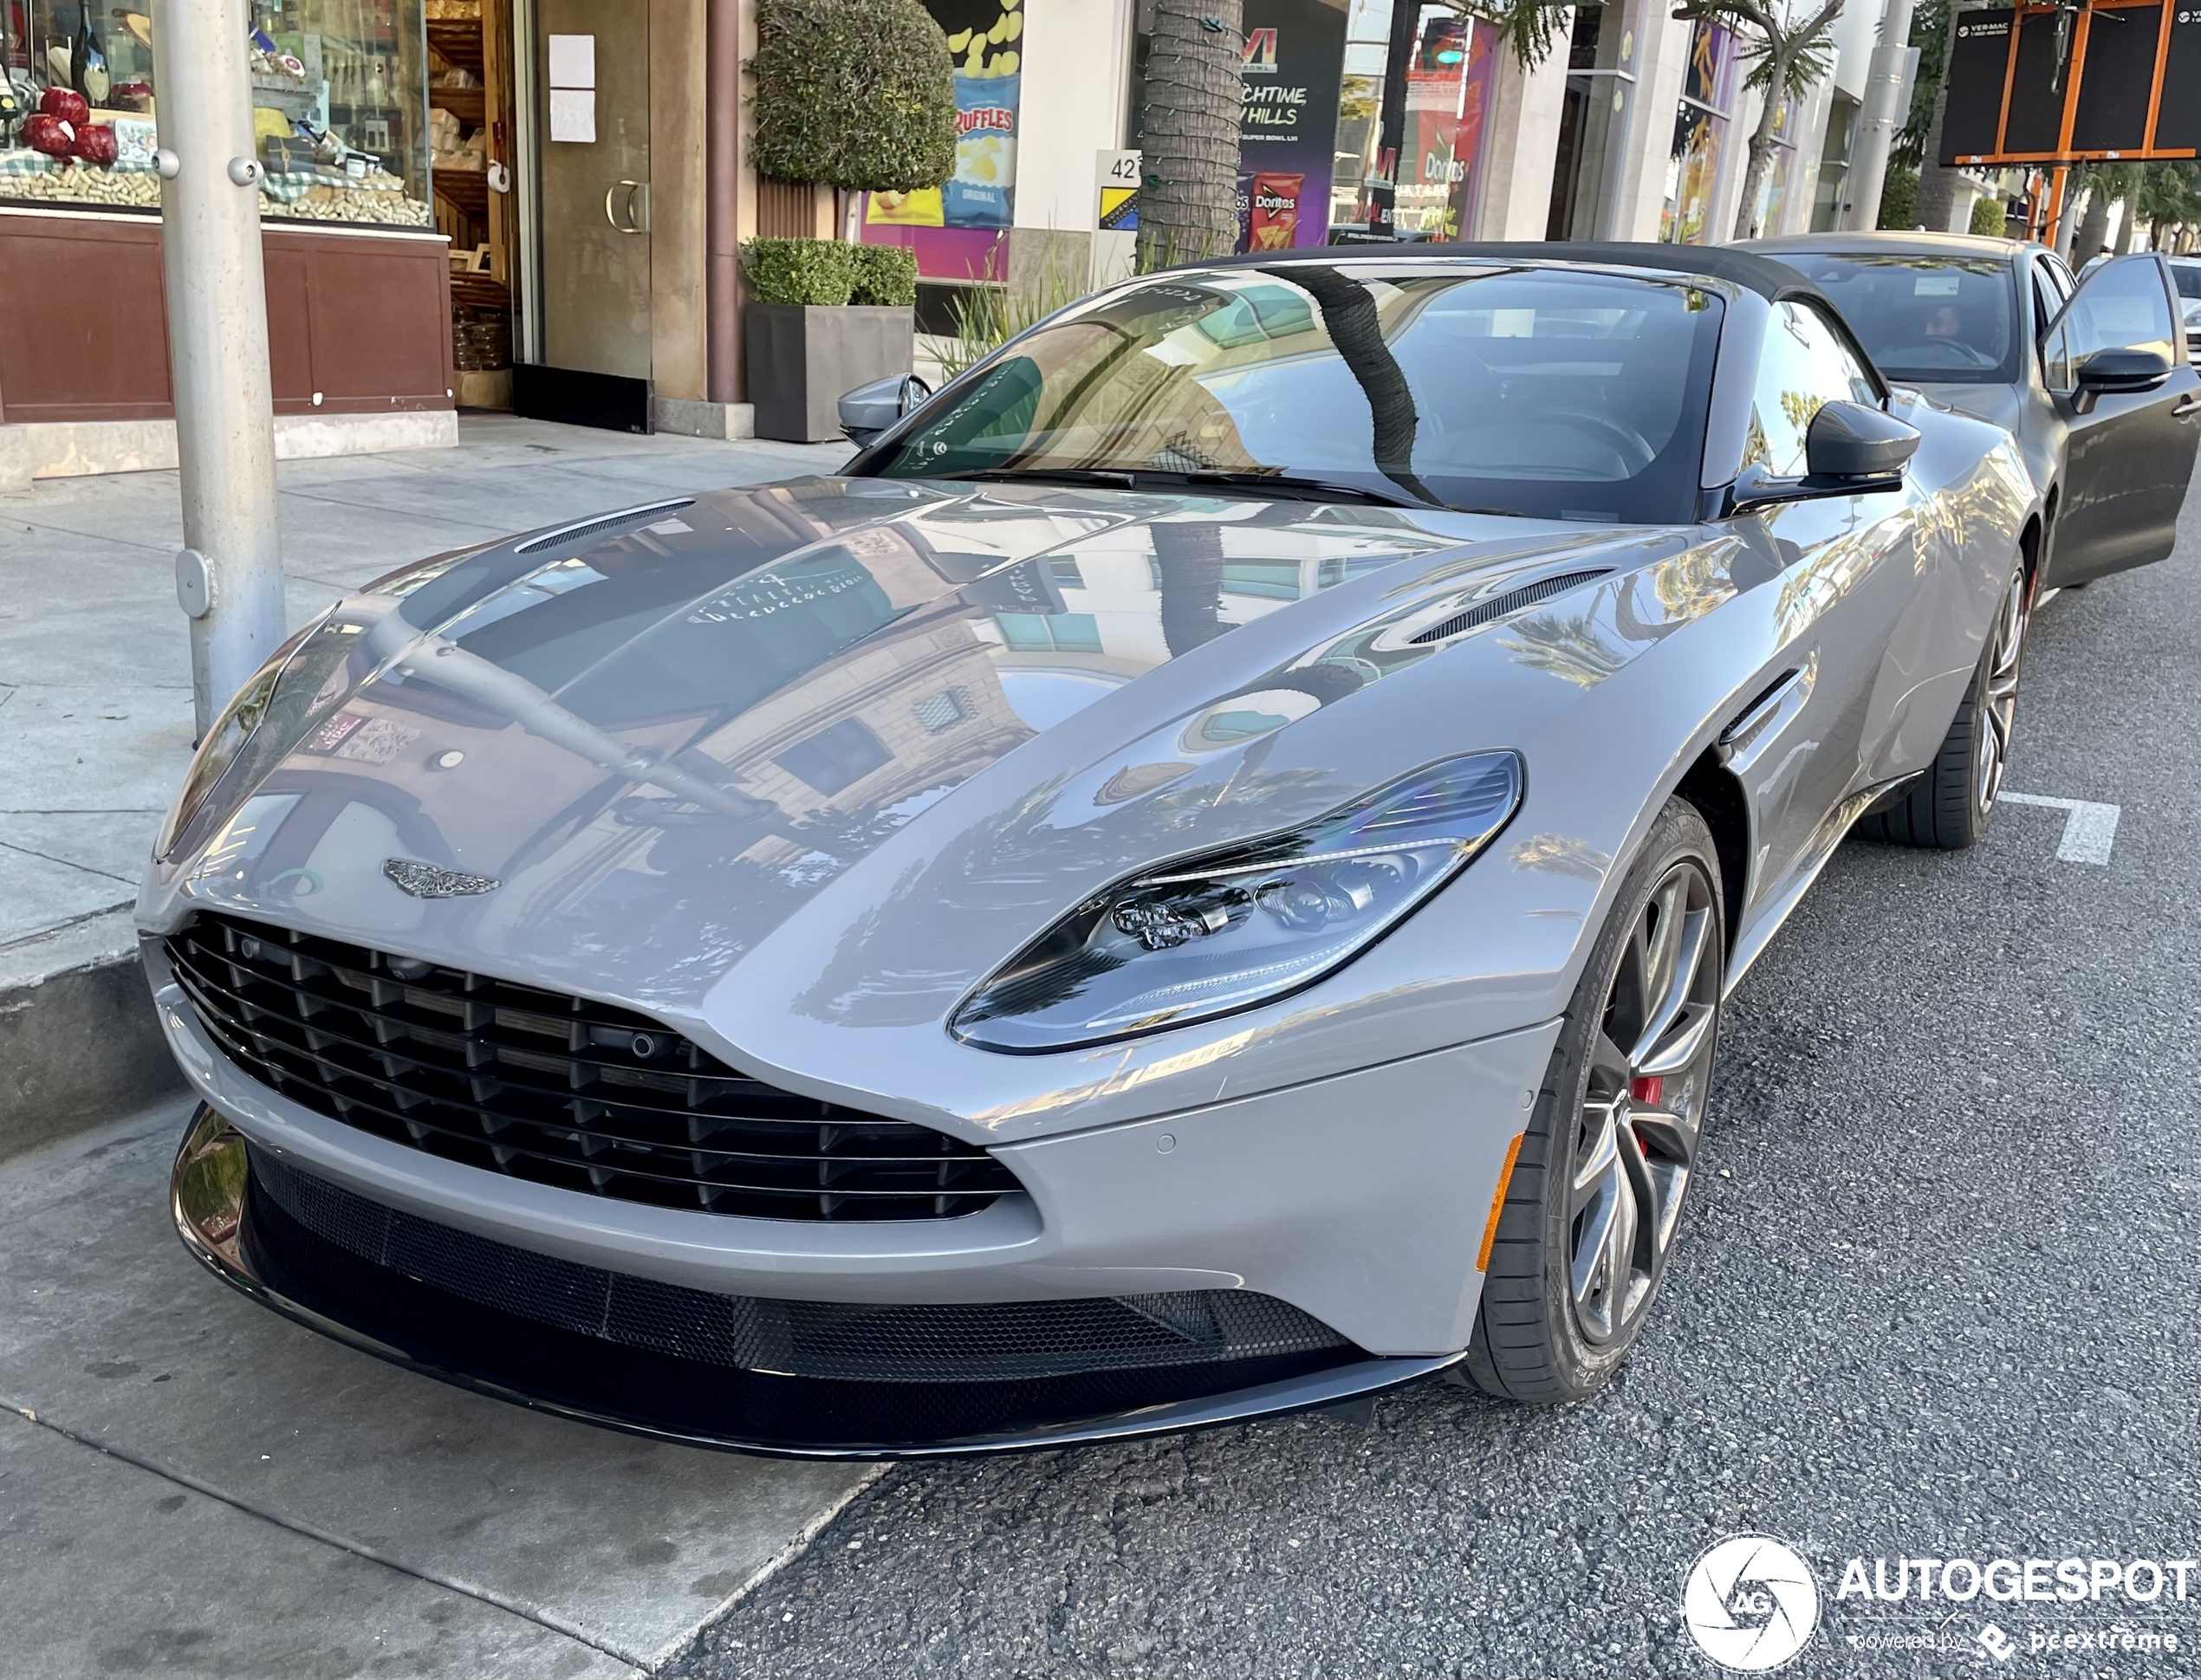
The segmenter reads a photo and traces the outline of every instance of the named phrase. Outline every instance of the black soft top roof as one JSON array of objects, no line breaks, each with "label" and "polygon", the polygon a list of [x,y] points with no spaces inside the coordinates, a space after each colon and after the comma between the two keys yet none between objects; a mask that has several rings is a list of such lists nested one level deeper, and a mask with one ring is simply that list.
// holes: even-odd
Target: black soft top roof
[{"label": "black soft top roof", "polygon": [[1703,247],[1647,242],[1484,242],[1448,243],[1403,242],[1293,249],[1242,255],[1180,265],[1188,268],[1275,265],[1294,262],[1335,263],[1370,261],[1411,264],[1458,257],[1526,261],[1557,261],[1688,274],[1720,280],[1771,298],[1800,295],[1820,298],[1817,288],[1797,270],[1768,257],[1725,247]]}]

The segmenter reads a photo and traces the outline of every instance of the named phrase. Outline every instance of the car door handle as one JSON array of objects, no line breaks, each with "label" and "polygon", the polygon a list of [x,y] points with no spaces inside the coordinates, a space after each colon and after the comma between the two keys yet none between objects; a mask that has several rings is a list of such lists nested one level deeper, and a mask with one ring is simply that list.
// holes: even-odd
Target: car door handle
[{"label": "car door handle", "polygon": [[2201,391],[2186,395],[2172,411],[2172,417],[2178,418],[2190,418],[2201,413]]}]

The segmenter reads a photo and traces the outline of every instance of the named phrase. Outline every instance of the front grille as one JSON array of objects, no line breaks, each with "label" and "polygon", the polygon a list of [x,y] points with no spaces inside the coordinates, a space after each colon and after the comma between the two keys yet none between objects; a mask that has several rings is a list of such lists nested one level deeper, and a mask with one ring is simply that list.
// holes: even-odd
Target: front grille
[{"label": "front grille", "polygon": [[717,1294],[546,1256],[438,1223],[366,1199],[255,1150],[251,1167],[257,1190],[312,1236],[358,1258],[478,1306],[578,1335],[724,1369],[831,1380],[899,1383],[1005,1382],[1103,1372],[1149,1370],[1325,1352],[1347,1345],[1325,1325],[1276,1298],[1232,1289],[977,1305],[867,1305],[799,1301]]},{"label": "front grille", "polygon": [[206,1031],[247,1074],[294,1101],[374,1135],[511,1177],[626,1201],[725,1215],[821,1221],[938,1219],[970,1215],[1023,1188],[1007,1167],[983,1150],[928,1128],[801,1096],[740,1074],[655,1021],[604,1004],[287,930],[204,913],[166,943],[168,959]]}]

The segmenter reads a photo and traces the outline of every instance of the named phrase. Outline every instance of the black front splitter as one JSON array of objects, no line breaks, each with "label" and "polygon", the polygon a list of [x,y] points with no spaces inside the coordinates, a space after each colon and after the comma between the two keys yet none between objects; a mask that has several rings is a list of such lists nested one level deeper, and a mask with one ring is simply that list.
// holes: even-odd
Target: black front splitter
[{"label": "black front splitter", "polygon": [[1178,1432],[1343,1404],[1418,1379],[1458,1363],[1463,1354],[1408,1358],[1366,1358],[1224,1392],[1035,1427],[919,1442],[803,1442],[672,1426],[627,1413],[574,1404],[438,1357],[338,1318],[291,1291],[255,1257],[250,1167],[245,1137],[214,1109],[202,1106],[187,1128],[172,1174],[171,1201],[173,1220],[186,1250],[223,1281],[257,1302],[321,1334],[425,1376],[534,1410],[640,1436],[692,1446],[791,1458],[854,1460],[966,1456],[1027,1450]]}]

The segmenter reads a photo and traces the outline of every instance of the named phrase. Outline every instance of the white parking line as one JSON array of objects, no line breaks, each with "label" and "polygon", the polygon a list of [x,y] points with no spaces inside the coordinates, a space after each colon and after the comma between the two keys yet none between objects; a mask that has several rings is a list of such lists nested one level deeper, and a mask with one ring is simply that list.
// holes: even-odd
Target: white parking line
[{"label": "white parking line", "polygon": [[2068,814],[2057,854],[2060,860],[2101,866],[2109,862],[2120,814],[2119,805],[2049,796],[2033,795],[2004,791],[1998,796],[2004,802],[2059,808]]}]

